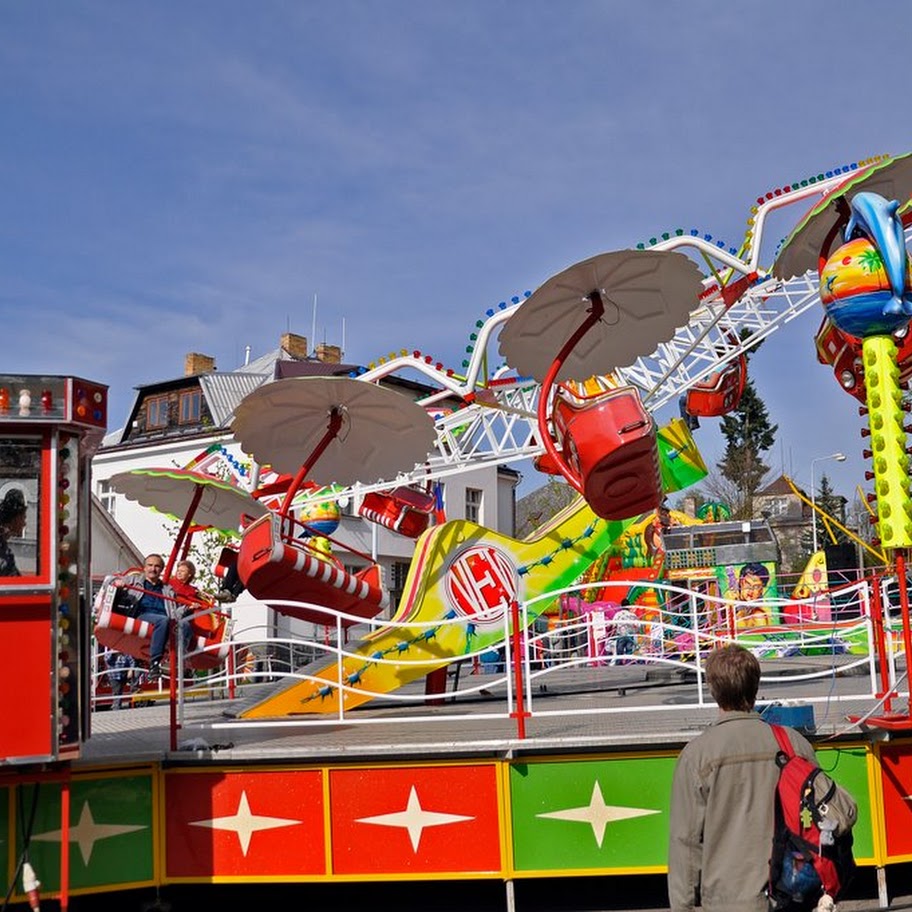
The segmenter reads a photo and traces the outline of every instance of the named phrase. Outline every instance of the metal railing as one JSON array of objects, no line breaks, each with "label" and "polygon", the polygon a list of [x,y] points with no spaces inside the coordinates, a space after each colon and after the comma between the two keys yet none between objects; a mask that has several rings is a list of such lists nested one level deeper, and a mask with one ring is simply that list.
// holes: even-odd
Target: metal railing
[{"label": "metal railing", "polygon": [[[554,593],[500,610],[497,620],[480,616],[428,622],[369,621],[326,611],[328,634],[321,639],[269,638],[267,629],[235,629],[228,660],[207,674],[197,672],[191,686],[179,675],[172,703],[173,745],[177,729],[188,727],[186,705],[193,699],[230,699],[237,702],[268,698],[263,691],[304,684],[321,695],[312,707],[317,711],[324,697],[333,702],[333,711],[296,714],[294,718],[240,719],[201,724],[209,728],[246,726],[298,728],[325,725],[431,724],[460,718],[512,720],[516,738],[525,738],[526,726],[547,717],[684,711],[713,704],[703,679],[703,659],[715,646],[735,641],[752,650],[762,661],[764,686],[788,685],[790,698],[813,704],[863,703],[875,711],[887,698],[907,696],[902,629],[894,580],[875,578],[841,588],[827,603],[821,598],[740,603],[657,582],[642,583],[654,593],[655,605],[633,611],[616,599],[631,581],[574,587],[559,594],[560,617],[537,617],[538,602],[554,602]],[[561,690],[623,693],[641,686],[631,680],[632,673],[663,686],[643,687],[636,701],[603,699],[576,706],[552,698]],[[393,665],[408,683],[394,691],[372,687],[370,670]],[[457,656],[429,656],[420,644],[453,637],[454,630],[467,645]],[[370,643],[379,630],[402,644],[399,650],[371,654]],[[424,682],[436,672],[446,686],[430,691]],[[368,709],[351,710],[339,694]],[[767,616],[783,622],[762,624]],[[180,659],[182,641],[175,643]]]}]

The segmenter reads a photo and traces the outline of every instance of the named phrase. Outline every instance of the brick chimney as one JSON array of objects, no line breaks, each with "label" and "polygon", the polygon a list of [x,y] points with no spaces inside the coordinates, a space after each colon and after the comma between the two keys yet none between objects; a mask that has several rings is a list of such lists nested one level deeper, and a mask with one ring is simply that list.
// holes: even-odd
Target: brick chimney
[{"label": "brick chimney", "polygon": [[321,343],[316,346],[316,353],[317,359],[321,362],[329,364],[337,364],[341,363],[342,355],[340,346]]},{"label": "brick chimney", "polygon": [[216,363],[215,358],[204,354],[196,353],[187,353],[185,357],[184,376],[191,376],[211,372],[216,370]]},{"label": "brick chimney", "polygon": [[305,337],[290,332],[282,334],[280,342],[281,348],[287,352],[292,358],[299,359],[306,359],[308,355],[308,345]]}]

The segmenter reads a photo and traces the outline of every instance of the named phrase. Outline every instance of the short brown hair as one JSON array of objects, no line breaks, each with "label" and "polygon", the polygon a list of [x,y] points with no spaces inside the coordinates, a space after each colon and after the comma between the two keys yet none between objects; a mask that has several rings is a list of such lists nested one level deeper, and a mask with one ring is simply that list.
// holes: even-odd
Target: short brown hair
[{"label": "short brown hair", "polygon": [[751,652],[736,644],[731,644],[717,649],[710,653],[705,662],[706,679],[713,698],[721,709],[729,711],[735,710],[748,711],[753,709],[758,691],[761,671],[759,661]]}]

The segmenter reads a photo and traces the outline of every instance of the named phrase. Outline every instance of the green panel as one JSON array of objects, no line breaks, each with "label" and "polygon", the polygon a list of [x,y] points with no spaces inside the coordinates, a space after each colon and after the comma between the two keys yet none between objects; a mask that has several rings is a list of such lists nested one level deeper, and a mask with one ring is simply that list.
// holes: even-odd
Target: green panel
[{"label": "green panel", "polygon": [[859,812],[858,820],[853,829],[854,853],[856,859],[873,859],[875,855],[872,820],[872,805],[868,782],[866,750],[862,747],[846,749],[834,747],[817,750],[818,761],[821,767],[836,781],[853,796],[858,806]]},{"label": "green panel", "polygon": [[[99,779],[73,780],[70,790],[70,828],[69,839],[70,889],[77,889],[151,881],[153,877],[153,799],[151,774]],[[41,785],[28,856],[45,892],[59,890],[61,829],[60,812],[60,785],[56,783]],[[28,786],[20,791],[26,821],[30,815],[33,786]],[[17,835],[17,847],[21,850],[21,835]]]},{"label": "green panel", "polygon": [[513,818],[514,865],[518,871],[603,869],[608,868],[634,869],[666,866],[671,783],[676,757],[530,763],[510,765],[510,784]]}]

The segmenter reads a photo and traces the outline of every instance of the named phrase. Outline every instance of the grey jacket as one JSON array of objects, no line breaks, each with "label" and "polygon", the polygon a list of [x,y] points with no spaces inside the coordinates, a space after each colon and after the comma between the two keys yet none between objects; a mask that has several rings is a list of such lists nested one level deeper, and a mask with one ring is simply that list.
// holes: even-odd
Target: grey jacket
[{"label": "grey jacket", "polygon": [[[142,592],[138,591],[145,584],[145,575],[141,572],[133,572],[120,577],[126,588],[122,589],[115,603],[122,609],[134,606],[142,596]],[[175,594],[170,584],[163,584],[161,594],[163,599],[166,612],[169,618],[176,619],[181,615],[175,600]],[[118,576],[110,578],[116,580]]]},{"label": "grey jacket", "polygon": [[[695,908],[698,889],[705,912],[768,912],[766,896],[774,821],[774,799],[779,771],[774,759],[779,748],[770,726],[754,712],[722,712],[717,722],[683,748],[674,771],[671,803],[668,887],[671,912],[689,912]],[[804,737],[790,728],[788,731],[795,753],[815,761],[814,749]]]}]

